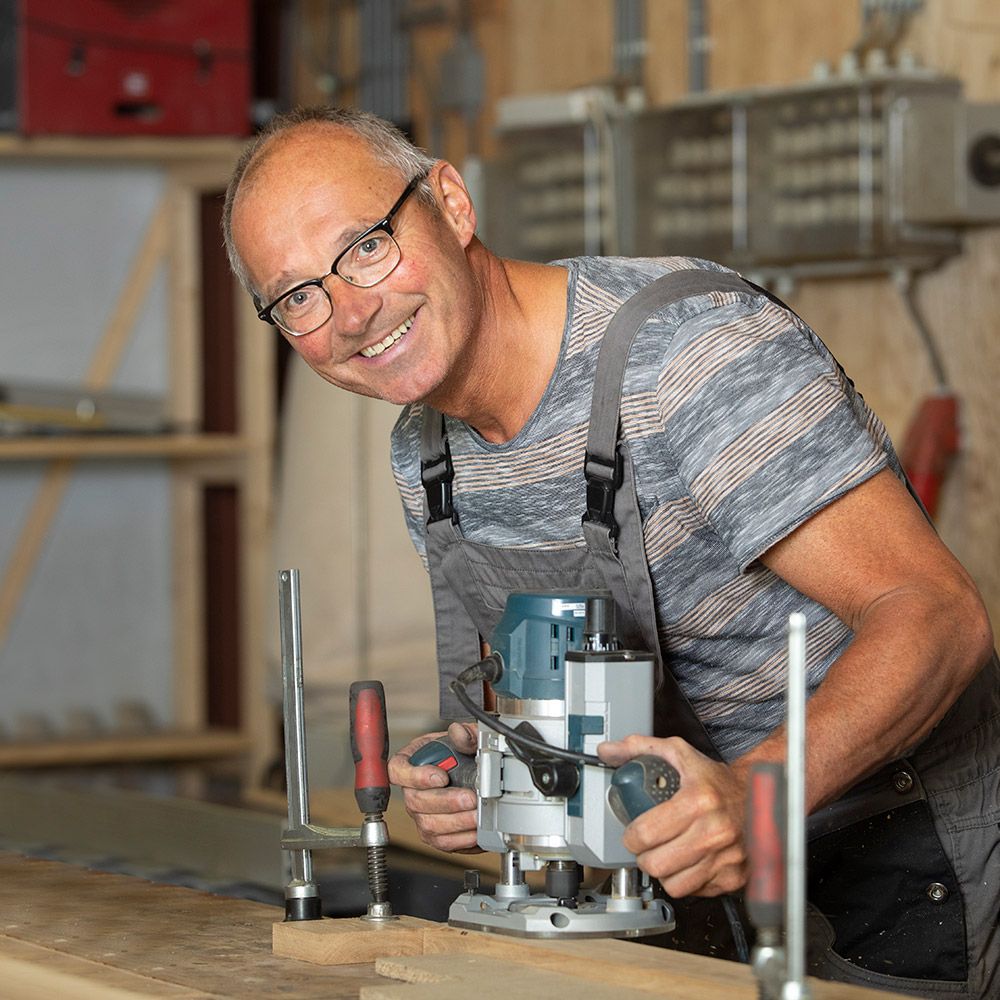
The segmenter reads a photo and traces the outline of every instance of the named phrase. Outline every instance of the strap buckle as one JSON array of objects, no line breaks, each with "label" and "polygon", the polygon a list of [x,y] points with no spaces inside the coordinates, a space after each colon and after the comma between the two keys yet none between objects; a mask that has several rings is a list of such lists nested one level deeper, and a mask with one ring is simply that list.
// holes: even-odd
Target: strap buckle
[{"label": "strap buckle", "polygon": [[425,492],[429,515],[427,525],[449,519],[454,524],[458,524],[458,517],[454,510],[453,503],[452,483],[454,478],[454,468],[452,463],[449,444],[445,441],[444,454],[436,458],[421,462],[421,479]]},{"label": "strap buckle", "polygon": [[584,470],[586,482],[586,512],[582,518],[583,522],[596,522],[606,526],[612,539],[618,538],[619,527],[614,517],[614,502],[616,493],[623,481],[623,464],[620,450],[616,448],[614,458],[612,462],[596,457],[588,452],[585,457]]}]

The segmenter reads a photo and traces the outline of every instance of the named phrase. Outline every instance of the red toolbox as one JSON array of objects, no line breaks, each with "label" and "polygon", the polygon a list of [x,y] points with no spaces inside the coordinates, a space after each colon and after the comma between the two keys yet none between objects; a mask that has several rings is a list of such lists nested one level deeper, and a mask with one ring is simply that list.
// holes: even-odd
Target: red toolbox
[{"label": "red toolbox", "polygon": [[250,0],[0,0],[0,32],[7,44],[0,43],[0,125],[27,135],[246,135],[250,130]]}]

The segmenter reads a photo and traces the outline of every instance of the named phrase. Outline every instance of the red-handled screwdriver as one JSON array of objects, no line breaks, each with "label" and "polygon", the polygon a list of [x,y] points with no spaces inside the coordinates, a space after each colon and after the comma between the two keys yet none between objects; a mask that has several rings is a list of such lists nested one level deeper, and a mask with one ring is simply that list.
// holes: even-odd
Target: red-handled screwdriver
[{"label": "red-handled screwdriver", "polygon": [[388,897],[388,875],[386,863],[387,828],[383,816],[390,797],[390,788],[387,766],[389,748],[384,689],[380,681],[357,681],[350,686],[350,733],[352,753],[355,764],[355,797],[364,817],[361,832],[362,844],[367,848],[369,884],[372,900],[368,908],[367,919],[376,920],[394,919]]}]

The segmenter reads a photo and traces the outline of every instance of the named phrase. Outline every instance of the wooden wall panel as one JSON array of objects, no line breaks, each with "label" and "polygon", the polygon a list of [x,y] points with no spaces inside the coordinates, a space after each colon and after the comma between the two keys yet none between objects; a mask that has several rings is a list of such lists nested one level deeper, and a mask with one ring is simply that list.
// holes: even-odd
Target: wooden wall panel
[{"label": "wooden wall panel", "polygon": [[689,90],[689,56],[687,43],[688,21],[688,0],[647,0],[645,7],[646,29],[649,47],[644,74],[647,97],[651,105],[660,105],[672,102],[684,96]]},{"label": "wooden wall panel", "polygon": [[511,94],[528,94],[557,91],[609,82],[613,72],[613,4],[611,0],[508,0],[509,41],[505,55],[510,67],[509,84]]},{"label": "wooden wall panel", "polygon": [[810,77],[815,63],[821,59],[836,63],[843,52],[857,41],[859,29],[859,4],[853,1],[803,0],[794,4],[783,0],[706,0],[709,31],[711,36],[709,86],[713,89],[730,89],[756,85],[777,85],[798,82]]}]

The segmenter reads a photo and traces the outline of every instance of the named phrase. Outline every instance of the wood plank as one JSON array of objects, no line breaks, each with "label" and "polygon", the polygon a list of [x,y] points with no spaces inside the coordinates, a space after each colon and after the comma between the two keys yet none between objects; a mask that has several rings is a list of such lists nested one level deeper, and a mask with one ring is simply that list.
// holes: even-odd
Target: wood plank
[{"label": "wood plank", "polygon": [[418,956],[423,954],[425,929],[440,927],[435,922],[403,915],[382,924],[361,918],[325,919],[318,921],[286,922],[274,923],[272,931],[273,954],[321,965],[347,965],[362,962],[373,962],[381,956]]},{"label": "wood plank", "polygon": [[581,977],[563,972],[551,972],[515,963],[473,955],[450,955],[377,959],[374,967],[380,975],[412,985],[377,984],[361,988],[361,1000],[459,1000],[473,996],[481,1000],[507,1000],[511,997],[545,997],[555,1000],[645,1000],[650,994],[628,986],[628,970],[620,970],[620,982],[614,985],[596,984]]},{"label": "wood plank", "polygon": [[[609,939],[571,940],[539,939],[527,940],[442,926],[425,932],[425,954],[476,954],[585,978],[589,983],[621,984],[624,978],[636,990],[680,1000],[751,1000],[757,996],[757,987],[750,966],[628,941]],[[896,994],[810,978],[809,983],[814,1000],[887,1000]]]},{"label": "wood plank", "polygon": [[83,460],[120,459],[199,459],[237,457],[244,455],[248,446],[246,440],[238,435],[204,435],[190,434],[152,435],[80,435],[18,437],[9,439],[0,439],[0,461],[40,461],[67,458]]},{"label": "wood plank", "polygon": [[213,138],[131,137],[85,138],[66,136],[48,136],[27,138],[10,134],[0,135],[0,155],[7,158],[81,159],[145,161],[221,159],[231,164],[237,158],[246,140],[224,137]]},{"label": "wood plank", "polygon": [[[526,995],[607,997],[612,1000],[627,996],[669,995],[676,1000],[752,1000],[757,994],[757,985],[749,966],[626,941],[601,938],[583,940],[529,939],[453,928],[424,920],[412,925],[417,932],[396,956],[424,955],[426,960],[382,962],[378,956],[387,954],[376,933],[356,932],[357,920],[328,920],[306,923],[274,925],[274,953],[320,964],[376,960],[376,969],[386,975],[391,969],[410,982],[438,983],[448,970],[462,967],[463,960],[474,956],[507,969],[506,977],[485,976],[475,991],[484,998]],[[814,1000],[884,1000],[893,994],[809,979]],[[374,986],[361,994],[367,1000],[424,1000],[427,990],[398,990]],[[468,996],[470,983],[461,975],[439,995],[439,999]],[[523,966],[540,984],[524,993],[517,988]],[[491,987],[491,981],[504,990],[502,994]]]},{"label": "wood plank", "polygon": [[250,738],[242,732],[225,730],[199,730],[190,732],[174,731],[128,736],[110,736],[102,738],[0,743],[0,769],[16,769],[149,761],[205,760],[238,756],[250,750]]}]

